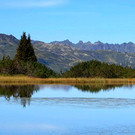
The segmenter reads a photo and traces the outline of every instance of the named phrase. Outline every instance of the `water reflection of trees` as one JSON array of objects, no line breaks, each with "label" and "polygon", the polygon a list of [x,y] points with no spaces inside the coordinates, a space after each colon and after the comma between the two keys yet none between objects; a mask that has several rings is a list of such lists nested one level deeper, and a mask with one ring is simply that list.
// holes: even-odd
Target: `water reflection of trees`
[{"label": "water reflection of trees", "polygon": [[34,85],[21,85],[23,86],[18,85],[14,85],[10,86],[6,85],[4,86],[0,86],[0,96],[6,97],[4,98],[9,101],[10,101],[11,97],[13,97],[16,101],[20,100],[19,101],[21,100],[21,104],[25,107],[27,104],[30,105],[30,99],[33,94],[39,90],[39,87]]},{"label": "water reflection of trees", "polygon": [[98,84],[96,85],[75,85],[73,86],[77,88],[77,89],[82,91],[85,92],[97,93],[101,91],[101,90],[106,91],[112,90],[113,89],[117,87],[121,87],[124,85],[104,85],[100,84],[102,85]]},{"label": "water reflection of trees", "polygon": [[[18,85],[14,85],[10,86],[6,85],[4,86],[0,86],[0,96],[2,97],[6,97],[4,98],[8,101],[11,101],[9,100],[19,103],[25,107],[26,105],[30,105],[32,95],[36,92],[40,90],[41,89],[47,88],[47,89],[51,87],[52,87],[52,89],[56,91],[57,89],[66,90],[66,91],[71,89],[72,86],[71,85],[67,86],[59,85],[52,85],[54,86],[50,85],[41,86],[35,85],[21,85],[23,86]],[[75,85],[73,86],[77,88],[77,89],[82,91],[85,92],[97,93],[101,91],[101,90],[104,91],[109,91],[116,88],[117,87],[123,87],[123,85],[108,85],[100,84],[96,84],[94,85]],[[132,86],[132,85],[130,86],[131,88]],[[127,86],[129,87],[129,85]]]}]

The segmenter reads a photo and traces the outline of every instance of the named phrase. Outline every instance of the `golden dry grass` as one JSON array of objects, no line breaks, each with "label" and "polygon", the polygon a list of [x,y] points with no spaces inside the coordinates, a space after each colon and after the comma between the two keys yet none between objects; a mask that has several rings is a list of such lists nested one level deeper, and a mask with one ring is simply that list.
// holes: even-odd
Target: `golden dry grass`
[{"label": "golden dry grass", "polygon": [[0,84],[100,84],[109,85],[126,84],[135,84],[135,78],[132,79],[128,78],[123,78],[119,79],[121,78],[116,79],[114,78],[115,79],[101,78],[48,78],[46,79],[38,78],[23,76],[0,76]]}]

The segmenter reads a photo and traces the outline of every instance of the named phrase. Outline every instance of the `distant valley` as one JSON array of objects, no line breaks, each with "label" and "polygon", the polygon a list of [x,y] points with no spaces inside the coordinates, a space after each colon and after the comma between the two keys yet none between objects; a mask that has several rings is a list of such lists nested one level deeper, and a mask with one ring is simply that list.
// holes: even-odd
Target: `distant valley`
[{"label": "distant valley", "polygon": [[[92,44],[91,42],[83,43],[81,40],[79,43],[75,44],[69,41],[70,40],[60,41],[55,41],[50,43],[46,43],[39,41],[34,41],[33,39],[32,43],[35,50],[35,52],[39,62],[45,64],[52,69],[57,72],[63,71],[63,72],[70,68],[71,66],[75,65],[80,62],[84,61],[93,60],[97,60],[109,63],[113,63],[119,65],[126,66],[130,66],[134,68],[135,68],[135,44],[131,42],[127,43],[119,44],[110,44],[99,42],[94,43]],[[19,40],[12,35],[0,34],[0,57],[9,55],[12,59],[14,57]]]}]

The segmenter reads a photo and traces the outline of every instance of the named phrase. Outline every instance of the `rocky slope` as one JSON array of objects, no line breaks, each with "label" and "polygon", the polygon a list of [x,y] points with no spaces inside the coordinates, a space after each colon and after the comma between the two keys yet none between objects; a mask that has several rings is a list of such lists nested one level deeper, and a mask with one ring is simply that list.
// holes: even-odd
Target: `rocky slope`
[{"label": "rocky slope", "polygon": [[50,43],[55,44],[62,44],[74,47],[81,50],[88,50],[92,51],[101,50],[110,50],[118,52],[127,53],[135,53],[135,44],[131,42],[127,43],[119,44],[113,44],[103,43],[99,41],[94,43],[89,42],[91,41],[85,43],[82,41],[80,41],[76,44],[73,43],[68,40],[64,40],[66,41],[55,41]]}]

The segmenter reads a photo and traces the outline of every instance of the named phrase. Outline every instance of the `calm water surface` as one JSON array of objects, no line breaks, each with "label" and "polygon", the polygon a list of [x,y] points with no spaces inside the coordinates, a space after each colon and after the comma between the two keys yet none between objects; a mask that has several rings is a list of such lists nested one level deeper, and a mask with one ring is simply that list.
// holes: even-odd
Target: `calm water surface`
[{"label": "calm water surface", "polygon": [[83,86],[59,85],[26,85],[24,86],[0,86],[0,135],[135,135],[135,86],[105,86],[99,85],[95,86],[81,85]]}]

